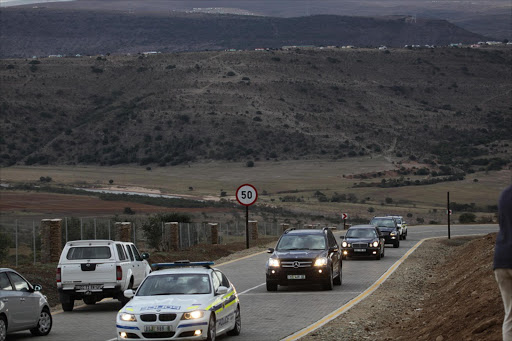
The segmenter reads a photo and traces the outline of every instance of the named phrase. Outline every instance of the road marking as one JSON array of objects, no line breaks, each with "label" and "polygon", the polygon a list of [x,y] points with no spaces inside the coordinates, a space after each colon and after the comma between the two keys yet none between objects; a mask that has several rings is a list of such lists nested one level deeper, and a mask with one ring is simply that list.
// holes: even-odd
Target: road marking
[{"label": "road marking", "polygon": [[262,286],[266,284],[267,283],[262,283],[258,285],[244,291],[240,293],[238,293],[238,295],[242,295],[250,291]]},{"label": "road marking", "polygon": [[263,251],[253,254],[229,261],[216,265],[214,266],[217,267],[218,267],[233,263],[241,260],[249,258],[262,254],[267,253],[267,251]]},{"label": "road marking", "polygon": [[[294,341],[311,332],[321,327],[345,312],[357,304],[376,290],[398,267],[402,263],[426,240],[445,238],[447,237],[435,237],[425,238],[419,241],[386,271],[375,283],[362,293],[347,303],[318,321],[315,323],[281,340],[283,341]],[[483,236],[489,234],[487,233],[481,234],[459,235],[456,237],[474,236],[479,235]]]}]

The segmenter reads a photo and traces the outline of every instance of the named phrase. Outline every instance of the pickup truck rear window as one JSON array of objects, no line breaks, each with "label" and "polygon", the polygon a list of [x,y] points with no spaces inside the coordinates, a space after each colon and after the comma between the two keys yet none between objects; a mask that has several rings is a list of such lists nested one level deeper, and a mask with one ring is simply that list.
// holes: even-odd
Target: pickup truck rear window
[{"label": "pickup truck rear window", "polygon": [[89,247],[71,247],[68,252],[66,258],[69,260],[98,259],[107,259],[111,258],[111,252],[110,247],[106,246],[91,246]]}]

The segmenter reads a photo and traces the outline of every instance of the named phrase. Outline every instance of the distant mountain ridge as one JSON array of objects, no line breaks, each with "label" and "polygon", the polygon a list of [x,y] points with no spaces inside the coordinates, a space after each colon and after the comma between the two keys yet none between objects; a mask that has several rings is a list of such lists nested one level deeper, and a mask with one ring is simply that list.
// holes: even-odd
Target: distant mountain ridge
[{"label": "distant mountain ridge", "polygon": [[381,46],[400,47],[407,44],[430,45],[446,45],[452,43],[475,43],[489,38],[464,30],[444,20],[411,19],[405,16],[381,17],[354,17],[327,15],[291,18],[260,17],[193,13],[189,14],[182,13],[134,14],[120,12],[23,7],[25,8],[1,8],[2,26],[0,37],[0,58],[80,54],[85,55],[133,53],[148,51],[170,52],[233,49],[276,48],[286,45],[306,45],[325,46],[330,45]]}]

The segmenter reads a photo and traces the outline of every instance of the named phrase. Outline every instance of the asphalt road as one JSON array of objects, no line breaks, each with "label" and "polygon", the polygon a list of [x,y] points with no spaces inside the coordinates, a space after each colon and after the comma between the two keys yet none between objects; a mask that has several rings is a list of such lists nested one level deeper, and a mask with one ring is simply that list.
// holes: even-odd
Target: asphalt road
[{"label": "asphalt road", "polygon": [[[386,246],[385,257],[380,260],[343,260],[343,286],[334,286],[334,291],[325,291],[316,287],[279,287],[278,292],[267,292],[265,285],[265,264],[269,255],[265,253],[217,266],[229,277],[237,289],[241,301],[242,333],[237,337],[221,336],[220,340],[266,341],[281,340],[315,323],[364,292],[419,241],[425,238],[447,236],[447,225],[409,227],[408,238],[400,243],[400,248],[395,249],[390,245]],[[54,324],[51,333],[40,340],[63,341],[103,341],[116,339],[115,319],[117,311],[121,308],[119,301],[104,301],[92,306],[85,306],[70,312],[53,313]],[[479,234],[484,234],[498,231],[498,225],[456,225],[451,227],[451,236]],[[28,331],[9,334],[8,340],[35,340]],[[342,232],[336,232],[338,241]]]}]

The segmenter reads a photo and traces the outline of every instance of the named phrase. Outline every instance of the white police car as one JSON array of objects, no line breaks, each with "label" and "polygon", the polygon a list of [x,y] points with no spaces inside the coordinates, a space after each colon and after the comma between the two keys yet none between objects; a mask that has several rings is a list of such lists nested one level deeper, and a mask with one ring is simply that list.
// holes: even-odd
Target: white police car
[{"label": "white police car", "polygon": [[215,340],[216,336],[226,332],[230,335],[239,335],[241,330],[240,306],[238,296],[234,287],[223,273],[217,269],[210,267],[214,262],[197,262],[182,261],[173,263],[155,263],[152,267],[168,269],[154,271],[147,276],[135,292],[130,289],[124,292],[125,296],[132,299],[118,313],[116,323],[118,340],[128,340],[132,339],[145,340]]}]

